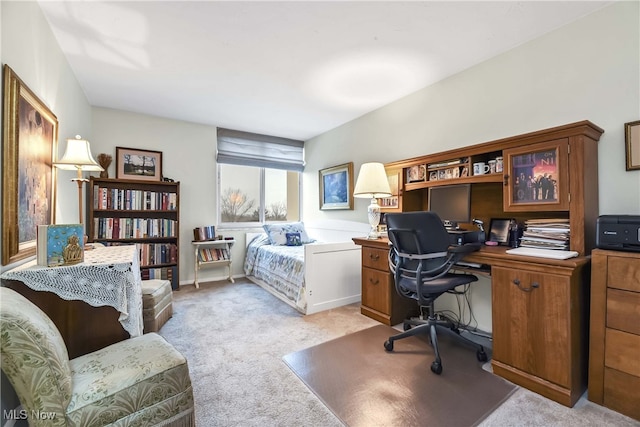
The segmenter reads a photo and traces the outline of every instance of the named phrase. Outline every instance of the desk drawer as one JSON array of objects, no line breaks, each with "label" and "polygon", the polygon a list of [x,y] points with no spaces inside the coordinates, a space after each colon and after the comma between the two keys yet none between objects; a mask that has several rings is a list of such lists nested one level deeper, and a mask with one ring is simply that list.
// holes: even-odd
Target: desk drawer
[{"label": "desk drawer", "polygon": [[[389,281],[389,273],[369,268],[363,268],[362,273],[362,305],[385,314],[390,314],[389,299],[390,286]],[[395,289],[390,290],[395,291]]]},{"label": "desk drawer", "polygon": [[607,407],[640,421],[640,377],[635,376],[609,368],[604,368],[604,399],[603,404]]},{"label": "desk drawer", "polygon": [[363,267],[368,267],[378,269],[378,270],[389,271],[388,262],[388,250],[376,248],[366,247],[362,247],[362,263]]},{"label": "desk drawer", "polygon": [[640,293],[609,288],[607,291],[606,310],[606,327],[631,333],[636,335],[640,335]]},{"label": "desk drawer", "polygon": [[636,377],[640,377],[640,364],[638,361],[638,356],[640,353],[640,336],[612,329],[607,328],[605,335],[605,358],[604,363],[605,367],[612,368],[622,372],[630,374]]},{"label": "desk drawer", "polygon": [[632,258],[612,256],[608,257],[607,272],[607,286],[611,288],[623,289],[631,291],[640,292],[640,263],[637,258]]}]

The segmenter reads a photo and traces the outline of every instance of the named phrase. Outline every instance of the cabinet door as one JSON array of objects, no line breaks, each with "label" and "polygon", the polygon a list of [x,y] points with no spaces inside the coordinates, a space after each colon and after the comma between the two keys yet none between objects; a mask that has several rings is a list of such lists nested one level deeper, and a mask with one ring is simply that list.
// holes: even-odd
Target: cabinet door
[{"label": "cabinet door", "polygon": [[493,353],[494,359],[518,369],[564,387],[570,387],[570,344],[569,340],[570,288],[570,279],[563,276],[530,272],[513,269],[494,267],[492,271],[493,337],[494,346]]},{"label": "cabinet door", "polygon": [[569,209],[568,139],[563,139],[511,149],[503,150],[505,164],[504,179],[504,211],[560,211]]}]

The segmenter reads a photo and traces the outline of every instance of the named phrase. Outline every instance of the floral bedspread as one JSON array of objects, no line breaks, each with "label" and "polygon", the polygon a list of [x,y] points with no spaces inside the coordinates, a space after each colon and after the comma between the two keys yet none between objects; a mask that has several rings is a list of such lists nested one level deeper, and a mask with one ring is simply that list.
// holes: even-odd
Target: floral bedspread
[{"label": "floral bedspread", "polygon": [[280,294],[289,300],[304,312],[306,308],[306,302],[304,284],[304,246],[272,246],[266,234],[257,236],[248,246],[244,266],[245,275],[251,275],[267,284]]}]

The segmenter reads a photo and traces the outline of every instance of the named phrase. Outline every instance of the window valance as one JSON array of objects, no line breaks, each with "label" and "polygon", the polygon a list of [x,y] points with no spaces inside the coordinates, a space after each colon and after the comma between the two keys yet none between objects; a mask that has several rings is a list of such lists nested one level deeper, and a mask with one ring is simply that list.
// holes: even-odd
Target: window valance
[{"label": "window valance", "polygon": [[218,163],[223,163],[299,171],[304,171],[304,141],[290,139],[221,128],[217,128],[217,154],[216,159]]}]

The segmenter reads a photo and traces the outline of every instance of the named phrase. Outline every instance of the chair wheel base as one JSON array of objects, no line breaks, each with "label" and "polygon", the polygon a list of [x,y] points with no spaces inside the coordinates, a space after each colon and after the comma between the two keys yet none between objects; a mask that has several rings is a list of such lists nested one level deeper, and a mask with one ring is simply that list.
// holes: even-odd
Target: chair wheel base
[{"label": "chair wheel base", "polygon": [[434,361],[431,365],[431,371],[436,374],[439,375],[442,373],[442,365],[440,362]]},{"label": "chair wheel base", "polygon": [[476,355],[478,361],[482,362],[486,362],[488,359],[487,355],[483,347],[479,347],[481,348],[477,350]]},{"label": "chair wheel base", "polygon": [[394,346],[392,341],[388,340],[384,342],[384,346],[385,350],[389,352],[393,351]]}]

